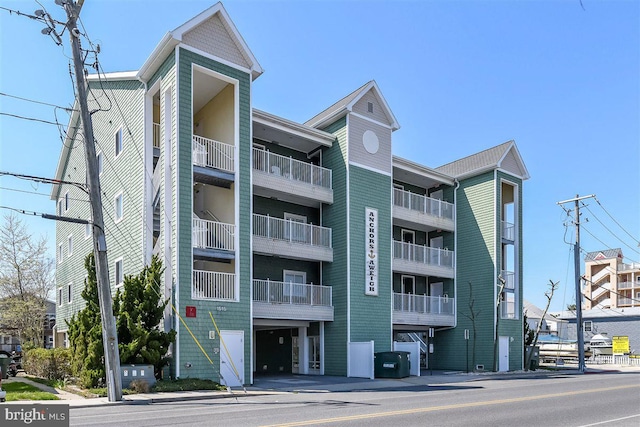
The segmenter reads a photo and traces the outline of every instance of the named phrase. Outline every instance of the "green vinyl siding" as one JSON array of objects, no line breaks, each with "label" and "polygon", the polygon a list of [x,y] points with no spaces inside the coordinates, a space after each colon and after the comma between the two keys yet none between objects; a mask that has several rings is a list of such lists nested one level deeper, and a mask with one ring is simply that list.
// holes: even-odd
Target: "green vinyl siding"
[{"label": "green vinyl siding", "polygon": [[[181,315],[196,339],[207,344],[209,351],[212,346],[218,350],[209,352],[210,362],[188,332],[180,325],[179,344],[181,375],[219,380],[220,352],[220,341],[210,342],[208,336],[214,325],[210,317],[210,312],[220,330],[244,330],[244,372],[245,382],[249,381],[251,373],[251,290],[252,286],[251,269],[251,187],[250,178],[251,138],[250,75],[246,73],[181,48],[179,52],[178,71],[178,184],[177,231],[179,236],[178,259],[178,275],[179,309]],[[191,300],[191,293],[193,260],[191,243],[192,213],[192,187],[193,183],[191,150],[192,144],[192,63],[238,80],[239,86],[239,145],[239,163],[236,169],[236,183],[239,187],[239,199],[237,203],[239,211],[239,222],[236,226],[240,241],[236,253],[236,262],[239,262],[239,298],[238,302]],[[184,318],[186,305],[196,306],[198,318]],[[193,365],[188,371],[183,367],[187,361]]]},{"label": "green vinyl siding", "polygon": [[253,201],[254,213],[261,215],[267,215],[274,218],[284,219],[284,214],[287,213],[298,215],[306,217],[306,222],[310,224],[314,224],[318,225],[320,222],[319,209],[305,206],[272,199],[258,196],[254,196]]},{"label": "green vinyl siding", "polygon": [[[355,166],[350,165],[349,173],[350,199],[349,197],[351,269],[350,274],[351,296],[350,300],[351,342],[374,341],[374,351],[391,351],[391,288],[392,284],[391,265],[391,223],[391,177]],[[366,239],[367,233],[365,208],[372,208],[378,211],[377,235],[378,243],[378,296],[365,295],[366,248]]]},{"label": "green vinyl siding", "polygon": [[347,346],[347,241],[344,237],[347,233],[347,206],[346,133],[346,119],[342,118],[323,130],[335,134],[337,139],[333,146],[323,151],[323,166],[331,169],[334,195],[334,204],[322,206],[323,225],[332,228],[333,263],[323,263],[323,281],[332,286],[332,296],[334,308],[334,321],[325,323],[325,375],[347,375],[347,362],[346,358]]},{"label": "green vinyl siding", "polygon": [[306,261],[288,259],[286,258],[274,257],[258,255],[254,255],[254,261],[253,274],[255,279],[278,281],[283,281],[283,270],[302,271],[306,273],[306,283],[320,284],[320,270],[319,263]]},{"label": "green vinyl siding", "polygon": [[[138,80],[107,81],[90,81],[89,86],[93,93],[101,93],[108,97],[113,108],[105,109],[105,98],[99,98],[100,104],[93,98],[89,98],[89,109],[93,111],[92,121],[96,152],[103,155],[103,172],[100,176],[101,196],[103,208],[103,218],[107,243],[109,276],[112,292],[115,293],[115,260],[122,258],[124,274],[138,274],[144,263],[143,249],[144,223],[144,163],[142,154],[144,150],[143,112],[144,88]],[[81,297],[86,273],[84,258],[93,251],[93,237],[86,238],[85,225],[58,221],[56,225],[56,254],[61,243],[63,248],[63,258],[56,263],[56,300],[58,296],[57,288],[63,288],[63,303],[56,302],[56,313],[58,330],[65,330],[67,320],[86,305]],[[63,166],[65,181],[86,182],[86,159],[82,136],[76,134]],[[62,184],[57,198],[64,200],[65,192],[69,194],[69,210],[61,212],[63,216],[90,220],[91,211],[87,193],[75,186]],[[122,221],[115,220],[115,198],[119,193],[124,197]],[[119,156],[115,156],[115,134],[118,129],[122,129],[123,148]],[[71,256],[68,252],[68,236],[72,236],[73,246]],[[72,285],[72,303],[68,303],[68,284]]]},{"label": "green vinyl siding", "polygon": [[[496,187],[493,170],[481,175],[462,180],[457,191],[456,209],[457,217],[457,235],[456,258],[457,273],[456,282],[457,328],[437,332],[434,342],[434,354],[430,360],[434,369],[466,369],[467,363],[465,349],[464,330],[468,328],[473,336],[470,302],[473,299],[473,312],[477,314],[475,321],[477,333],[475,345],[476,357],[475,363],[484,365],[486,370],[493,367],[493,353],[496,281],[495,273],[496,259],[496,215],[494,202]],[[471,338],[469,345],[469,364],[471,364],[473,343]]]}]

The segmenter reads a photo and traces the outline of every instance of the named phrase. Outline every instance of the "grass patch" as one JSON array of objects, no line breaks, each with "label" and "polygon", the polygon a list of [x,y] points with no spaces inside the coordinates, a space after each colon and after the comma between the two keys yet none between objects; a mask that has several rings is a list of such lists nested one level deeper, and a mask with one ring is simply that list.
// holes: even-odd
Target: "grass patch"
[{"label": "grass patch", "polygon": [[210,380],[196,379],[180,379],[176,380],[163,380],[157,381],[155,385],[152,389],[153,392],[165,392],[182,391],[205,390],[225,390],[227,389],[216,382]]},{"label": "grass patch", "polygon": [[54,394],[42,391],[35,387],[22,382],[12,382],[3,384],[3,390],[7,392],[6,399],[8,401],[33,400],[60,400]]}]

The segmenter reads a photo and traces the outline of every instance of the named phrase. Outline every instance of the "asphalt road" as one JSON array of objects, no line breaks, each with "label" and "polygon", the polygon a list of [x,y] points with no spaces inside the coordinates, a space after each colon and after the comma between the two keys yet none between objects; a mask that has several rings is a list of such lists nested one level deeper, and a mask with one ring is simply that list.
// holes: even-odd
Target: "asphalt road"
[{"label": "asphalt road", "polygon": [[143,405],[122,405],[71,409],[70,426],[313,426],[317,425],[356,426],[559,426],[565,427],[580,426],[640,426],[640,372],[588,375],[562,375],[523,379],[511,378],[490,378],[459,383],[347,392],[303,392],[274,395]]}]

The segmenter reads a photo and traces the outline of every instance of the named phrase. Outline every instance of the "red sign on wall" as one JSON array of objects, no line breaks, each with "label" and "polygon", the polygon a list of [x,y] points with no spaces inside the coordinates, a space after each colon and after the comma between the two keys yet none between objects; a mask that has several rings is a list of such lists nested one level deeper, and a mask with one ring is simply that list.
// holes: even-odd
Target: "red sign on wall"
[{"label": "red sign on wall", "polygon": [[196,316],[196,307],[194,306],[186,306],[186,317],[195,318]]}]

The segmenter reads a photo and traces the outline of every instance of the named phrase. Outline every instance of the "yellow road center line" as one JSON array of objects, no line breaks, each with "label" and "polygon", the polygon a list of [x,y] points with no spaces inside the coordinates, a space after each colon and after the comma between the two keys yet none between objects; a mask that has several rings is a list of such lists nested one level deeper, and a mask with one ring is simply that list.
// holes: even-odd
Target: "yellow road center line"
[{"label": "yellow road center line", "polygon": [[594,393],[632,388],[640,388],[640,385],[630,385],[575,391],[523,397],[466,403],[446,405],[424,408],[418,408],[374,413],[321,419],[270,425],[262,427],[291,427],[334,423],[392,416],[413,414],[431,412],[443,410],[464,408],[511,403],[533,400],[546,399],[558,397]]}]

